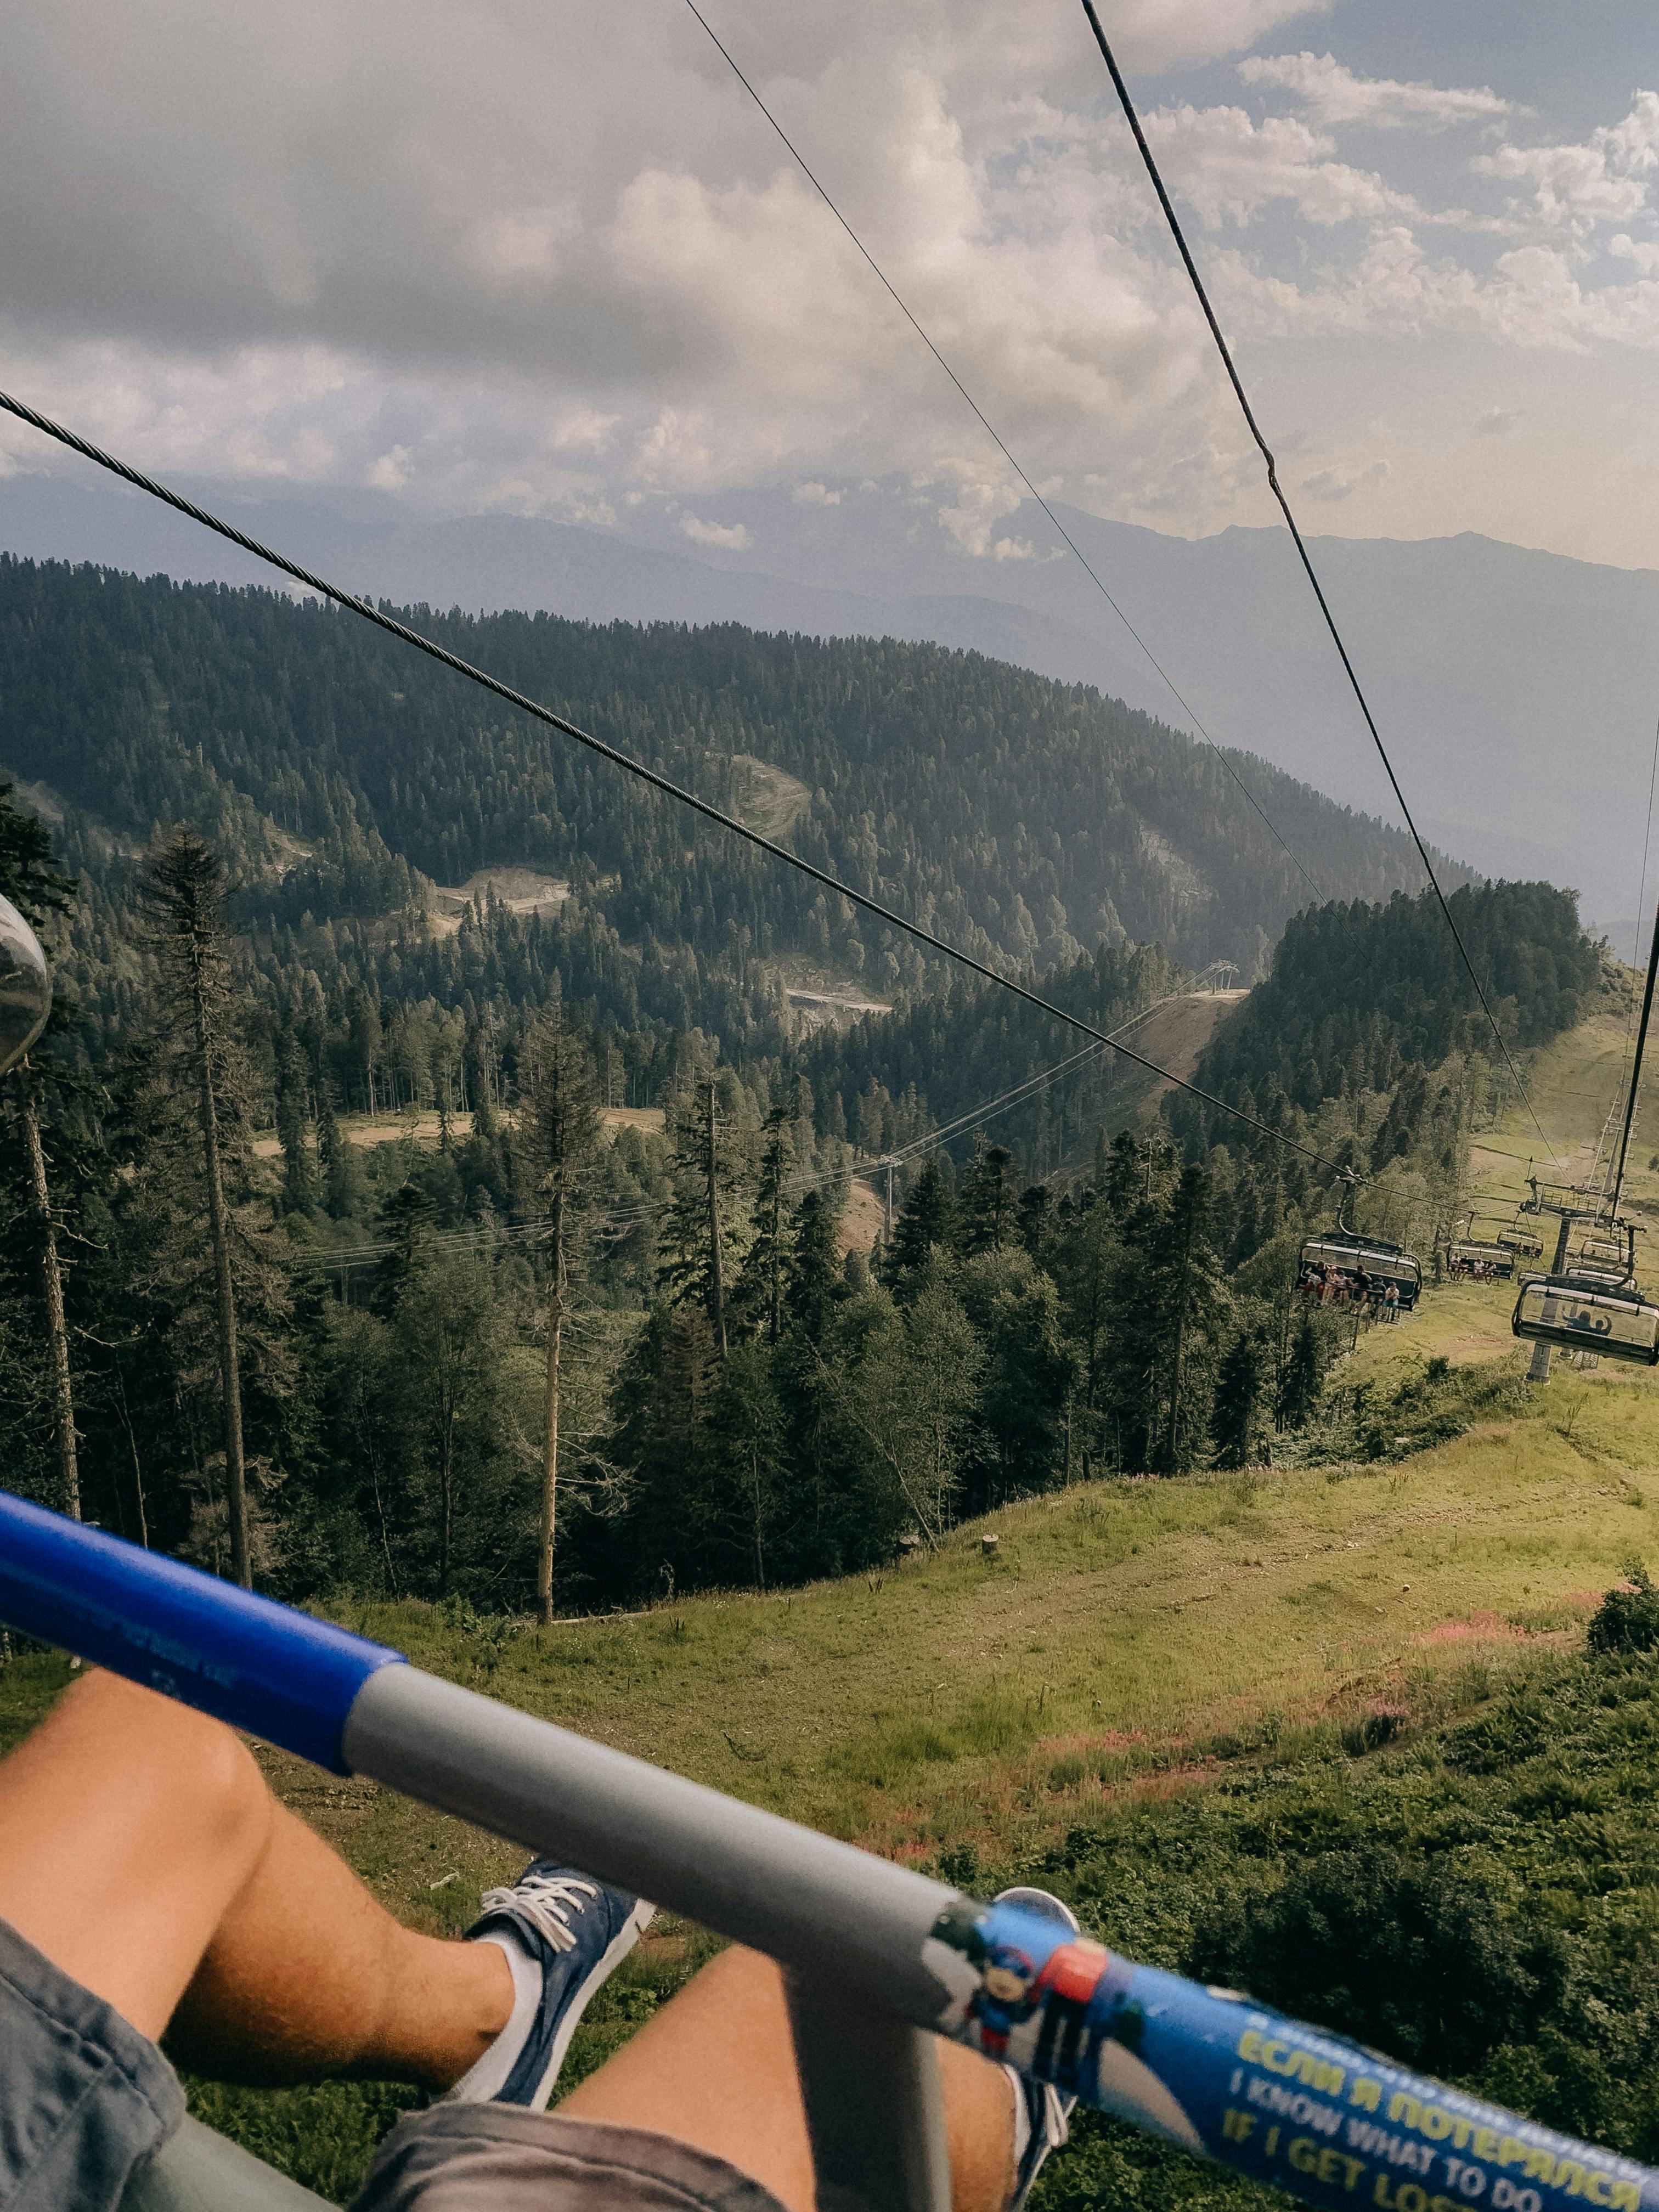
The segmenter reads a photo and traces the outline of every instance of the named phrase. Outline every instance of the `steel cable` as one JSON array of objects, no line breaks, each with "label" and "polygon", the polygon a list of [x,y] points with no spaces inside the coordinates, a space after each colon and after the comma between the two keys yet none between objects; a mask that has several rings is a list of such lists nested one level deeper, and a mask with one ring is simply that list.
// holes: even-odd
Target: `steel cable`
[{"label": "steel cable", "polygon": [[685,0],[688,8],[827,209],[983,428],[1177,703],[1184,714],[1318,898],[1323,902],[1328,896],[1289,844],[1187,701],[1050,505],[842,211],[726,46],[692,0]]},{"label": "steel cable", "polygon": [[1285,494],[1279,481],[1275,459],[1259,426],[1131,97],[1092,0],[1080,1],[1109,74],[1123,112],[1253,439],[1265,463],[1269,487],[1280,509],[1310,586],[1435,896],[1516,1089],[1541,1143],[1559,1167],[1560,1162],[1538,1121],[1528,1094],[1473,963],[1401,785]]},{"label": "steel cable", "polygon": [[1322,1168],[1340,1173],[1339,1164],[1114,1040],[1111,1036],[843,881],[478,667],[372,604],[333,585],[7,393],[0,392],[0,409],[253,556],[315,593],[371,623],[757,848],[794,868],[836,895],[1090,1038],[1116,1050],[1169,1083]]}]

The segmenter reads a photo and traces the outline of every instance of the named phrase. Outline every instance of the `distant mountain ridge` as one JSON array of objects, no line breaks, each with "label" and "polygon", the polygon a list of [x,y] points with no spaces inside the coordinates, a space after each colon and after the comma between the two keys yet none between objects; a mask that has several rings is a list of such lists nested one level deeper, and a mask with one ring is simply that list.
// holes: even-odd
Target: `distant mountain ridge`
[{"label": "distant mountain ridge", "polygon": [[[245,887],[244,920],[269,940],[260,966],[299,990],[460,1000],[528,991],[468,969],[479,945],[434,929],[434,887],[518,867],[568,890],[533,914],[490,902],[489,930],[532,972],[625,1025],[709,1030],[736,1050],[784,1022],[781,962],[803,962],[886,999],[928,980],[916,943],[343,611],[270,592],[0,558],[0,765],[62,805],[64,852],[118,902],[131,862],[157,823],[189,820],[217,842]],[[514,613],[475,617],[422,611],[417,617],[458,653],[730,811],[756,811],[815,865],[985,962],[1044,972],[1103,944],[1155,943],[1192,968],[1224,957],[1253,975],[1310,892],[1296,866],[1206,749],[1098,692],[936,645],[759,634],[737,627],[592,625]],[[1323,884],[1346,898],[1379,899],[1415,882],[1418,863],[1405,837],[1258,763],[1245,763],[1276,823]],[[89,946],[80,988],[103,1006],[120,963],[112,922],[107,957]]]},{"label": "distant mountain ridge", "polygon": [[[256,499],[222,486],[192,487],[246,527],[377,597],[475,609],[543,608],[577,618],[740,623],[758,629],[938,641],[1100,689],[1178,725],[1178,710],[1146,659],[1030,502],[998,521],[988,542],[1012,549],[1012,558],[967,558],[939,521],[950,492],[894,484],[834,487],[807,503],[776,489],[639,505],[608,529],[511,516],[426,517],[386,495],[280,491]],[[1585,915],[1630,951],[1659,679],[1659,574],[1605,568],[1468,536],[1418,542],[1318,538],[1313,548],[1420,825],[1433,840],[1494,874],[1547,878],[1580,890]],[[1062,508],[1062,519],[1218,743],[1255,753],[1345,803],[1392,817],[1392,799],[1287,539],[1280,532],[1236,528],[1189,542]],[[204,580],[268,580],[257,564],[193,526],[88,472],[0,481],[0,546]],[[732,534],[729,547],[706,542],[710,524]]]}]

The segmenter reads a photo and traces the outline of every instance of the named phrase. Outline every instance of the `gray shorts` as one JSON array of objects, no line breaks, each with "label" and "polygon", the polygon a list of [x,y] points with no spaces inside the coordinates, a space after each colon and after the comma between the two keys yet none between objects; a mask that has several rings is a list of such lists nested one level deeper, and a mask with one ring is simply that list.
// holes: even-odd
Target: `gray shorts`
[{"label": "gray shorts", "polygon": [[[0,1919],[0,2212],[116,2212],[120,2206],[201,2201],[194,2189],[178,2195],[166,2185],[167,2147],[185,2121],[185,2097],[171,2066],[153,2043]],[[771,2192],[720,2159],[649,2131],[570,2120],[506,2106],[441,2104],[402,2120],[382,2144],[351,2212],[784,2212]],[[228,2212],[261,2212],[267,2181],[273,2209],[307,2202],[290,2184],[237,2154]]]},{"label": "gray shorts", "polygon": [[382,2145],[350,2212],[784,2212],[771,2192],[722,2160],[671,2138],[641,2130],[576,2120],[501,2105],[440,2106],[400,2121]]}]

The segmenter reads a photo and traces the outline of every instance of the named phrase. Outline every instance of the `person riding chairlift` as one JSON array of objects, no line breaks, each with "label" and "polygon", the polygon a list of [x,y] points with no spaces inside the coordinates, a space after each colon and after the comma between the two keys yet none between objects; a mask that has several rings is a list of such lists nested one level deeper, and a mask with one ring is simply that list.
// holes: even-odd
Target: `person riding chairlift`
[{"label": "person riding chairlift", "polygon": [[[464,1937],[441,1937],[402,1926],[316,1832],[274,1796],[253,1754],[228,1726],[112,1674],[88,1669],[0,1767],[0,2203],[36,2212],[119,2212],[128,2185],[183,2124],[185,2098],[170,2059],[206,2077],[274,2087],[340,2078],[410,2085],[431,2100],[392,2129],[354,2202],[357,2212],[819,2212],[812,2152],[781,1971],[770,1959],[734,1945],[721,1953],[548,2112],[580,2014],[651,1921],[653,1907],[579,1869],[537,1860],[515,1881],[483,1892],[481,1914]],[[1048,2154],[1064,2142],[1073,2098],[956,2043],[936,2045],[954,2212],[1018,2212]],[[1058,1899],[1023,1887],[1004,1897],[1079,1936],[1077,1919]]]}]

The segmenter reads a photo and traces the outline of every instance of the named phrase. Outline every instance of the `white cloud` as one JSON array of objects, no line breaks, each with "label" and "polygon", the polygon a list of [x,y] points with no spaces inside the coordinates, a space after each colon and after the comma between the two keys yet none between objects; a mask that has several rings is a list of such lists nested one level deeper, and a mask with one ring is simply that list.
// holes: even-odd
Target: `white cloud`
[{"label": "white cloud", "polygon": [[746,550],[753,543],[747,527],[741,523],[726,526],[703,521],[688,511],[680,515],[679,528],[684,535],[698,544],[729,550]]},{"label": "white cloud", "polygon": [[1126,64],[1140,69],[1192,64],[1240,50],[1289,20],[1330,12],[1331,0],[1131,0],[1113,9],[1109,29],[1115,46]]},{"label": "white cloud", "polygon": [[[259,9],[204,11],[176,0],[64,0],[18,14],[0,82],[0,343],[18,386],[159,473],[377,486],[414,503],[611,522],[637,503],[696,544],[744,551],[726,495],[757,484],[858,515],[858,484],[914,480],[926,505],[896,526],[975,560],[1025,562],[1000,460],[690,18],[537,9],[519,0],[459,12],[435,0],[264,0]],[[721,0],[720,30],[1000,431],[1050,495],[1184,531],[1261,519],[1259,477],[1077,13],[1006,0],[828,0],[815,10]],[[1519,115],[1496,91],[1364,78],[1331,54],[1246,58],[1243,82],[1285,113],[1190,101],[1178,77],[1149,121],[1173,187],[1234,250],[1200,249],[1230,334],[1262,345],[1245,373],[1291,414],[1323,408],[1298,465],[1311,482],[1353,439],[1352,374],[1376,369],[1380,347],[1318,354],[1310,339],[1387,341],[1391,398],[1367,410],[1365,437],[1393,457],[1389,520],[1434,507],[1387,405],[1438,393],[1437,370],[1470,337],[1513,354],[1659,347],[1659,256],[1645,240],[1656,136],[1652,94],[1579,146],[1522,148]],[[1132,78],[1216,62],[1294,25],[1319,36],[1325,0],[1113,0],[1111,33]],[[1476,219],[1437,207],[1422,131],[1497,125]],[[1462,442],[1490,388],[1522,398],[1530,444],[1547,411],[1524,385],[1474,365],[1449,434]],[[1507,231],[1498,258],[1439,250],[1459,223]],[[1386,125],[1373,169],[1336,158],[1340,130]],[[38,465],[28,434],[0,426],[0,451]],[[1584,240],[1619,233],[1600,261]]]},{"label": "white cloud", "polygon": [[1510,181],[1531,183],[1533,191],[1529,211],[1549,226],[1566,226],[1583,236],[1604,222],[1628,222],[1643,212],[1647,204],[1647,179],[1659,166],[1659,93],[1638,91],[1630,113],[1618,125],[1599,126],[1582,143],[1525,148],[1506,143],[1490,154],[1476,156],[1470,166],[1476,173]]},{"label": "white cloud", "polygon": [[1273,201],[1288,200],[1306,220],[1326,228],[1352,220],[1424,219],[1424,211],[1411,196],[1389,187],[1380,178],[1330,160],[1335,142],[1293,119],[1270,118],[1258,126],[1244,109],[1229,106],[1199,109],[1188,106],[1155,112],[1145,119],[1148,137],[1180,195],[1195,208],[1207,226],[1244,225]]},{"label": "white cloud", "polygon": [[1641,276],[1659,275],[1659,242],[1633,240],[1628,234],[1619,234],[1608,241],[1607,251],[1612,256],[1631,262]]},{"label": "white cloud", "polygon": [[1475,335],[1516,349],[1585,354],[1601,343],[1659,350],[1659,281],[1650,279],[1586,289],[1574,258],[1558,247],[1538,243],[1498,255],[1488,275],[1480,275],[1449,258],[1431,258],[1407,226],[1375,230],[1358,261],[1304,287],[1264,275],[1236,250],[1216,255],[1211,272],[1227,322],[1238,335],[1256,337],[1339,334],[1420,340],[1436,334]]},{"label": "white cloud", "polygon": [[1443,88],[1428,82],[1358,77],[1328,53],[1320,57],[1308,51],[1276,57],[1249,56],[1237,64],[1238,73],[1246,83],[1288,90],[1310,111],[1317,122],[1329,128],[1358,125],[1377,128],[1421,127],[1441,128],[1457,124],[1487,121],[1517,112],[1513,105],[1488,88]]},{"label": "white cloud", "polygon": [[1358,489],[1382,481],[1392,473],[1390,464],[1384,459],[1379,459],[1361,468],[1335,464],[1318,471],[1301,481],[1298,489],[1313,501],[1331,503],[1340,502]]},{"label": "white cloud", "polygon": [[1005,482],[968,480],[961,483],[954,502],[937,507],[937,519],[957,550],[971,558],[1001,560],[1033,558],[1032,548],[1026,540],[996,536],[996,524],[1019,507],[1023,495],[1021,490]]},{"label": "white cloud", "polygon": [[1477,435],[1488,438],[1511,439],[1518,434],[1522,417],[1515,411],[1495,406],[1485,410],[1477,417],[1474,427]]},{"label": "white cloud", "polygon": [[397,445],[375,459],[368,471],[368,481],[372,487],[392,492],[401,491],[406,485],[410,477],[410,448],[405,445]]}]

